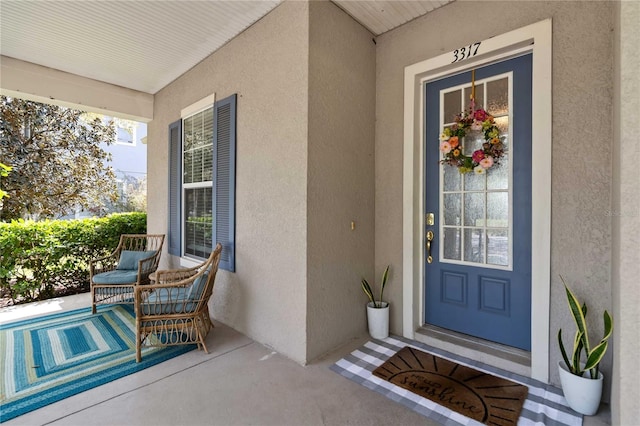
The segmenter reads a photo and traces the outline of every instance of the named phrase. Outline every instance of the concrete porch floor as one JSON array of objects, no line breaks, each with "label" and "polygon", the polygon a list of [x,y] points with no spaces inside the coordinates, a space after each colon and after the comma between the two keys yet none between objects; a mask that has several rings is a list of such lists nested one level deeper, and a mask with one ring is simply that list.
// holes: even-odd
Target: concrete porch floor
[{"label": "concrete porch floor", "polygon": [[[31,412],[3,424],[10,425],[299,425],[433,425],[437,424],[393,401],[344,378],[329,370],[330,365],[366,342],[366,338],[355,340],[321,359],[304,367],[224,325],[218,323],[206,339],[210,354],[195,350],[133,374]],[[90,306],[89,293],[0,309],[0,323]],[[586,417],[583,425],[592,426],[610,424],[608,406],[603,406],[596,417]]]}]

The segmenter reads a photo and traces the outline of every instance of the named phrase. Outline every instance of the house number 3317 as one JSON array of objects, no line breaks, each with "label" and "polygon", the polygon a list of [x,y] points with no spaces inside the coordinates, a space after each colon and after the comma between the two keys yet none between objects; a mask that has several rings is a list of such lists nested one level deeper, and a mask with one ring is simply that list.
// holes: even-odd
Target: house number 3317
[{"label": "house number 3317", "polygon": [[476,55],[481,42],[477,42],[453,51],[454,60],[450,63],[458,62],[467,59]]}]

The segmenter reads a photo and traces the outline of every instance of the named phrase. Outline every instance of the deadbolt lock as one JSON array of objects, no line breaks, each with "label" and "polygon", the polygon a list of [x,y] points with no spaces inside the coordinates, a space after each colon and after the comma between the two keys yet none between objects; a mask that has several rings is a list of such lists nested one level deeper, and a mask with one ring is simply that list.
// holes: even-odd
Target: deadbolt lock
[{"label": "deadbolt lock", "polygon": [[426,224],[429,226],[433,226],[435,222],[434,217],[434,213],[427,213],[426,216]]}]

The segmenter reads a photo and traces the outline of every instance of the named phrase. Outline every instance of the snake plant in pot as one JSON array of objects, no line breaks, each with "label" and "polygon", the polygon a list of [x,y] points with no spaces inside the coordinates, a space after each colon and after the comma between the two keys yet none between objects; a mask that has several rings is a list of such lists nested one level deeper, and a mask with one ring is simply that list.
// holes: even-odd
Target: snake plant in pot
[{"label": "snake plant in pot", "polygon": [[[567,401],[570,407],[582,414],[591,415],[596,413],[601,400],[603,376],[599,369],[599,365],[605,354],[608,347],[608,340],[612,334],[613,326],[612,318],[605,309],[603,316],[604,324],[604,336],[597,345],[591,348],[586,321],[587,307],[585,303],[581,305],[577,298],[567,285],[563,277],[560,277],[564,285],[570,311],[576,324],[576,332],[573,342],[573,350],[569,358],[562,339],[562,328],[558,333],[558,341],[564,364],[559,363],[559,370],[562,387]],[[584,350],[584,358],[582,354]]]},{"label": "snake plant in pot", "polygon": [[389,331],[389,303],[384,301],[383,300],[383,293],[388,280],[389,266],[387,266],[382,276],[382,279],[380,287],[380,296],[378,300],[375,299],[374,291],[371,286],[365,278],[362,278],[361,283],[362,289],[369,299],[370,300],[367,304],[367,316],[369,333],[372,338],[381,339],[388,337]]}]

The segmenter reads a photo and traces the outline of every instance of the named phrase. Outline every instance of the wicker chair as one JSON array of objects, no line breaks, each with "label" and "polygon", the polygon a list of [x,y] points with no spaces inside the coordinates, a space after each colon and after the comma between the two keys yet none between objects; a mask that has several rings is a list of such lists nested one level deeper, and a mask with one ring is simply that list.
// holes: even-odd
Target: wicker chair
[{"label": "wicker chair", "polygon": [[136,341],[136,360],[140,363],[142,346],[165,346],[195,343],[208,354],[205,339],[213,324],[209,316],[208,302],[213,290],[216,275],[221,256],[222,244],[218,244],[204,263],[192,268],[187,269],[156,271],[156,283],[135,288]]},{"label": "wicker chair", "polygon": [[90,282],[92,302],[92,313],[96,313],[96,305],[103,303],[121,303],[134,304],[134,290],[136,286],[150,284],[149,275],[157,269],[160,258],[165,235],[161,234],[123,234],[114,252],[105,257],[90,261]]}]

